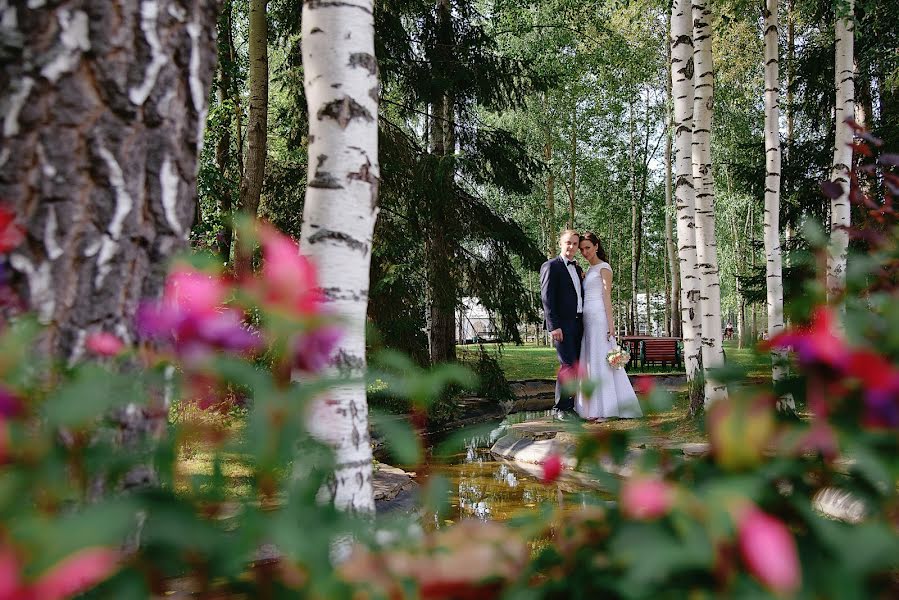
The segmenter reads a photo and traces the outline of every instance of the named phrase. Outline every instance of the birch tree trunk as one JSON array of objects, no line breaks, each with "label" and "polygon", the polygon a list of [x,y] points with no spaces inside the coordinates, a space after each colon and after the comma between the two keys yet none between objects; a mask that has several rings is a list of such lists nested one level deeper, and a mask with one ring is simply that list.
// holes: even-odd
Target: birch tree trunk
[{"label": "birch tree trunk", "polygon": [[372,487],[372,456],[369,438],[366,390],[360,378],[365,369],[365,329],[372,239],[376,219],[379,176],[378,153],[378,81],[374,45],[373,0],[345,0],[337,3],[311,0],[304,3],[302,14],[302,53],[309,118],[309,157],[308,179],[301,236],[301,251],[318,265],[319,281],[333,311],[345,321],[344,335],[335,354],[334,366],[360,381],[336,387],[313,405],[309,419],[310,431],[335,449],[336,463],[331,489],[335,506],[348,512],[371,513],[375,510]]},{"label": "birch tree trunk", "polygon": [[[231,131],[232,121],[229,115],[223,127],[216,145],[215,159],[222,181],[217,200],[217,209],[223,225],[216,242],[219,255],[224,263],[230,260],[233,231],[230,219],[233,208],[232,190],[229,179],[230,172],[229,159],[231,144]],[[217,84],[216,95],[220,108],[229,100],[233,84],[231,75],[232,65],[232,4],[229,0],[224,5],[220,16],[218,48],[219,75]]]},{"label": "birch tree trunk", "polygon": [[257,215],[265,173],[267,148],[268,80],[269,80],[266,7],[268,0],[250,0],[248,44],[249,56],[249,107],[247,127],[247,146],[244,172],[240,187],[240,210],[252,218]]},{"label": "birch tree trunk", "polygon": [[696,203],[695,208],[697,261],[699,265],[701,290],[700,297],[702,340],[702,359],[705,383],[705,405],[727,397],[726,386],[711,377],[709,370],[723,365],[724,356],[721,335],[721,314],[720,289],[715,228],[714,185],[711,158],[711,133],[714,85],[714,75],[712,57],[711,11],[706,0],[694,0],[692,6],[694,46],[694,61],[696,72],[694,104],[693,156],[693,178],[696,191]]},{"label": "birch tree trunk", "polygon": [[72,0],[48,3],[0,2],[0,24],[4,50],[0,55],[0,113],[4,114],[0,142],[0,197],[11,203],[28,234],[26,242],[11,255],[12,268],[19,274],[13,284],[47,327],[41,349],[71,363],[83,356],[86,335],[98,331],[113,332],[129,344],[135,341],[133,318],[140,300],[160,295],[169,257],[185,248],[196,208],[196,174],[216,56],[216,1],[210,0],[128,2],[124,0]]},{"label": "birch tree trunk", "polygon": [[[780,239],[781,148],[779,130],[780,114],[779,73],[779,0],[766,0],[766,5],[763,9],[765,50],[764,54],[765,154],[766,171],[764,221],[764,241],[766,256],[766,286],[767,324],[769,336],[774,336],[783,329],[783,296],[782,257]],[[775,384],[785,377],[783,352],[772,352],[772,379]],[[778,408],[793,411],[795,406],[791,396],[785,396],[778,399]]]},{"label": "birch tree trunk", "polygon": [[665,208],[664,212],[665,242],[667,265],[667,272],[669,276],[669,282],[666,286],[668,293],[666,313],[666,325],[669,336],[680,337],[681,333],[679,308],[680,302],[680,275],[672,221],[675,210],[672,185],[672,128],[670,123],[666,135],[665,158]]},{"label": "birch tree trunk", "polygon": [[[124,0],[73,0],[49,3],[0,2],[0,34],[4,49],[0,54],[0,198],[10,203],[27,232],[26,241],[11,254],[12,286],[46,327],[39,342],[39,351],[72,364],[84,357],[87,336],[99,332],[113,333],[129,345],[137,342],[133,319],[140,301],[160,297],[170,257],[187,247],[187,236],[196,213],[196,177],[216,56],[216,1],[210,0],[128,2]],[[165,431],[169,398],[161,394],[152,405],[130,405],[110,415],[118,441],[129,446]],[[125,487],[140,486],[153,480],[152,471],[139,467],[125,476]],[[97,494],[105,482],[98,480]]]},{"label": "birch tree trunk", "polygon": [[835,27],[835,77],[836,99],[835,110],[836,128],[835,143],[831,175],[831,179],[842,187],[842,194],[831,200],[830,245],[827,266],[826,285],[828,300],[832,300],[840,296],[844,287],[849,238],[847,229],[850,224],[850,206],[849,195],[853,132],[845,121],[854,118],[855,108],[854,67],[854,0],[848,0],[845,4],[838,5]]},{"label": "birch tree trunk", "polygon": [[692,381],[699,371],[701,358],[700,341],[701,328],[699,302],[699,284],[695,232],[695,191],[692,173],[692,151],[694,92],[694,60],[691,0],[674,0],[672,6],[670,43],[675,155],[675,183],[674,188],[676,215],[677,247],[680,276],[680,311],[685,367],[688,380]]}]

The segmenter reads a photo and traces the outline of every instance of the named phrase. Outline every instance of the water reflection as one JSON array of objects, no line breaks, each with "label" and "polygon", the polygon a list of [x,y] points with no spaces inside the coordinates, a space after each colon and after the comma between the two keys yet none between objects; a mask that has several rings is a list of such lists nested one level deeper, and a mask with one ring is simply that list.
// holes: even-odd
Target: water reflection
[{"label": "water reflection", "polygon": [[[536,509],[546,501],[567,508],[581,505],[586,501],[585,488],[575,483],[545,485],[539,481],[540,466],[534,465],[522,465],[506,462],[493,456],[489,449],[496,440],[503,435],[512,421],[504,420],[487,435],[476,435],[466,439],[464,447],[458,454],[452,456],[448,464],[432,465],[431,473],[445,476],[450,481],[450,511],[444,522],[451,522],[466,518],[475,518],[483,520],[505,520],[524,511]],[[511,415],[514,422],[537,417],[543,413]],[[435,527],[440,527],[441,523],[435,522]]]}]

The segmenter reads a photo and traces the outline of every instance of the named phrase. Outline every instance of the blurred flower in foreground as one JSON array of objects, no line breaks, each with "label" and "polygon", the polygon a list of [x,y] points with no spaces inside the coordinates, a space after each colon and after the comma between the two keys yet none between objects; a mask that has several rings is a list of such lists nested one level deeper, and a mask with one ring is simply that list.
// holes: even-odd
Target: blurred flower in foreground
[{"label": "blurred flower in foreground", "polygon": [[21,225],[15,222],[15,213],[6,207],[0,207],[0,254],[5,254],[19,245],[24,239],[24,230]]},{"label": "blurred flower in foreground", "polygon": [[111,549],[99,547],[83,549],[59,562],[32,582],[24,581],[21,576],[21,566],[17,558],[10,548],[0,546],[0,600],[63,600],[85,592],[108,578],[119,569],[119,554]]},{"label": "blurred flower in foreground", "polygon": [[89,335],[86,341],[86,348],[93,353],[99,356],[111,357],[120,353],[124,347],[124,343],[115,335],[107,332],[98,332]]},{"label": "blurred flower in foreground", "polygon": [[21,399],[4,385],[0,384],[0,420],[7,418],[13,418],[18,416],[22,413],[24,408]]},{"label": "blurred flower in foreground", "polygon": [[761,462],[765,451],[775,432],[776,426],[773,413],[774,409],[774,399],[764,396],[752,398],[736,395],[729,399],[714,403],[708,411],[709,439],[711,451],[715,459],[725,470],[739,470],[753,468]]},{"label": "blurred flower in foreground", "polygon": [[264,302],[295,315],[312,315],[319,311],[323,298],[318,286],[315,267],[306,257],[301,255],[297,242],[269,226],[263,226],[260,234],[264,261],[260,285]]},{"label": "blurred flower in foreground", "polygon": [[815,309],[811,322],[807,328],[798,328],[786,330],[776,335],[763,344],[763,348],[791,348],[796,352],[800,362],[804,366],[819,364],[840,369],[849,361],[849,352],[843,339],[837,333],[834,327],[835,318],[831,309],[825,306],[820,306]]},{"label": "blurred flower in foreground", "polygon": [[543,460],[542,467],[542,474],[541,481],[546,484],[552,483],[557,480],[561,474],[563,466],[561,456],[557,453],[552,453]]},{"label": "blurred flower in foreground", "polygon": [[[339,572],[346,581],[369,585],[377,597],[403,598],[414,597],[432,600],[458,598],[499,598],[503,583],[518,577],[526,566],[529,552],[527,544],[511,530],[496,522],[462,521],[453,527],[430,534],[417,551],[398,550],[376,555],[359,546],[348,559],[339,566]],[[406,588],[400,586],[400,582],[414,581],[418,586],[418,594],[410,597]]]},{"label": "blurred flower in foreground", "polygon": [[795,540],[784,523],[753,506],[748,508],[744,508],[738,518],[738,541],[741,556],[749,571],[765,585],[777,593],[792,594],[799,588],[801,581],[801,570]]},{"label": "blurred flower in foreground", "polygon": [[661,517],[669,512],[675,501],[675,488],[667,482],[654,478],[639,476],[635,476],[624,481],[621,489],[620,502],[622,513],[629,518],[643,520],[649,520]]},{"label": "blurred flower in foreground", "polygon": [[222,306],[229,289],[222,280],[198,271],[183,268],[172,273],[167,282],[162,302],[143,304],[137,313],[137,327],[142,334],[148,337],[172,342],[178,355],[186,359],[202,359],[211,351],[242,352],[257,349],[261,343],[260,337],[243,323],[242,312],[236,309]]},{"label": "blurred flower in foreground", "polygon": [[332,355],[342,335],[342,330],[335,326],[323,326],[309,332],[303,333],[296,338],[293,345],[293,367],[305,372],[317,372],[322,370],[330,363]]}]

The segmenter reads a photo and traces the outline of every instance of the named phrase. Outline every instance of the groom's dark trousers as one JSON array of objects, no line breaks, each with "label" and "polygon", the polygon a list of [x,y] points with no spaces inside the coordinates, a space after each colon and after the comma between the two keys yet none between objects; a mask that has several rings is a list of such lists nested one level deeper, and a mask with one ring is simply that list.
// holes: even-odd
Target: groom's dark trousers
[{"label": "groom's dark trousers", "polygon": [[[579,359],[583,330],[582,314],[578,312],[578,295],[565,261],[559,256],[544,263],[541,268],[541,298],[544,310],[546,328],[550,331],[562,329],[562,340],[554,342],[560,364],[560,372],[566,369],[572,369]],[[574,396],[568,395],[563,397],[561,383],[557,377],[554,409],[565,411],[574,410]],[[582,280],[580,266],[575,266],[579,286]]]}]

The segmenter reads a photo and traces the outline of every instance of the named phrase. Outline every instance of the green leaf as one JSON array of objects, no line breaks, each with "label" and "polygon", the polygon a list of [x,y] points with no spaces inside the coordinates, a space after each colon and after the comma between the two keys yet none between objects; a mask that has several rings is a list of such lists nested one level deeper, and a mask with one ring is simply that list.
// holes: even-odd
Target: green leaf
[{"label": "green leaf", "polygon": [[418,465],[422,459],[421,446],[418,435],[407,419],[373,411],[370,415],[370,421],[373,427],[381,433],[391,456],[402,465]]},{"label": "green leaf", "polygon": [[79,367],[72,382],[65,384],[53,392],[43,405],[42,410],[50,427],[84,425],[103,415],[113,407],[134,403],[142,403],[144,399],[139,378],[131,377],[115,373],[94,364],[88,364]]}]

